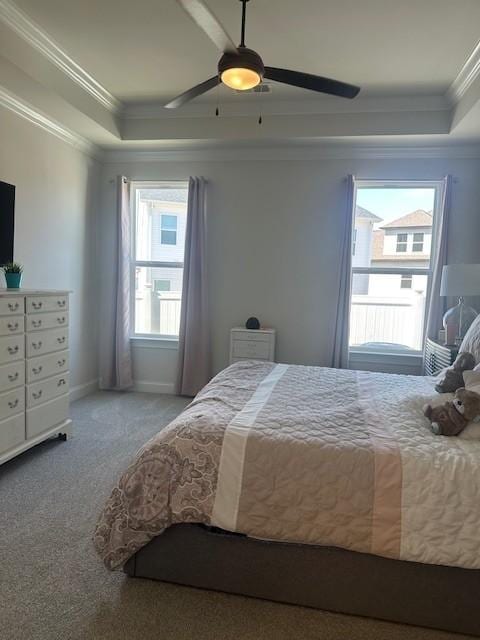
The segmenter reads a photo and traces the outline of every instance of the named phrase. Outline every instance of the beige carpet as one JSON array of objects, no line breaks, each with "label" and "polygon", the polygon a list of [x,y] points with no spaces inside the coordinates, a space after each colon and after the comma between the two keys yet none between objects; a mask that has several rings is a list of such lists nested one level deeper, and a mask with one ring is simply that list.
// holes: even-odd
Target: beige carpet
[{"label": "beige carpet", "polygon": [[99,639],[226,640],[366,639],[411,640],[458,639],[462,636],[369,620],[155,582],[127,578],[122,572],[107,572],[95,556],[91,542],[91,535],[97,515],[115,480],[137,449],[181,410],[186,402],[176,397],[141,394],[97,393],[72,405],[75,434],[67,443],[52,439],[0,468],[0,639],[11,640]]}]

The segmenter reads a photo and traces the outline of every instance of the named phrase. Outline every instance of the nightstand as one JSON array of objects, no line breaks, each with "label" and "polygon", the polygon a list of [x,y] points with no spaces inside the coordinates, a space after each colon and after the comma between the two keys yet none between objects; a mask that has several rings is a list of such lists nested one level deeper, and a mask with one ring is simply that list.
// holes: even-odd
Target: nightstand
[{"label": "nightstand", "polygon": [[275,340],[276,334],[275,329],[265,329],[251,330],[239,327],[231,328],[230,345],[230,364],[243,360],[253,359],[273,362],[275,353]]},{"label": "nightstand", "polygon": [[425,351],[424,374],[427,375],[435,375],[445,368],[451,365],[457,356],[459,349],[457,346],[449,346],[441,344],[427,337]]}]

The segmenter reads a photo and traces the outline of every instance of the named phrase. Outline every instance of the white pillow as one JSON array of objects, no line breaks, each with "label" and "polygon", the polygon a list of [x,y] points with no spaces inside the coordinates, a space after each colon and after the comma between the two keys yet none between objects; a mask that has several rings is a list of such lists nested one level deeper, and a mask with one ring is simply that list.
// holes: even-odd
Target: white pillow
[{"label": "white pillow", "polygon": [[473,354],[475,358],[476,365],[480,365],[480,315],[478,315],[473,322],[469,328],[462,342],[460,347],[459,352],[469,352]]},{"label": "white pillow", "polygon": [[480,371],[477,366],[476,369],[463,372],[463,377],[466,389],[473,391],[480,394]]}]

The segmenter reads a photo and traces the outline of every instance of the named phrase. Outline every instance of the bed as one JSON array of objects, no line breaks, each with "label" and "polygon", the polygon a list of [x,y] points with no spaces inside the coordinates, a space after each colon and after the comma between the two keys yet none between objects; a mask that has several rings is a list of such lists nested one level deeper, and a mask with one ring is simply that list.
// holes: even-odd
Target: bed
[{"label": "bed", "polygon": [[478,596],[480,584],[480,442],[433,436],[421,407],[435,395],[432,378],[247,361],[236,363],[216,376],[179,416],[141,449],[112,492],[98,521],[94,538],[96,548],[108,569],[123,567],[130,575],[153,578],[316,607],[480,635]]}]

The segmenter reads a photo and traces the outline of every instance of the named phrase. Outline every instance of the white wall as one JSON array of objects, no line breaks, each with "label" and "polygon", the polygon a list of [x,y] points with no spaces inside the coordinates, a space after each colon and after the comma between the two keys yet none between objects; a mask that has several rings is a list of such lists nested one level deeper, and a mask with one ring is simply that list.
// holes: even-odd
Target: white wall
[{"label": "white wall", "polygon": [[[119,173],[135,180],[185,180],[190,175],[204,175],[210,183],[208,217],[210,303],[214,370],[218,371],[228,364],[229,329],[256,314],[265,325],[276,327],[278,332],[277,361],[328,366],[335,311],[330,302],[338,291],[337,269],[341,232],[338,222],[344,203],[344,177],[351,172],[359,178],[408,179],[438,179],[451,172],[459,181],[454,184],[450,258],[452,262],[480,262],[480,161],[476,159],[442,159],[348,160],[303,158],[283,159],[282,150],[276,150],[262,160],[254,148],[246,159],[244,150],[237,160],[172,161],[146,160],[135,160],[107,163],[104,168],[102,182],[102,294],[108,297],[113,283],[111,267],[113,253],[115,186],[110,182]],[[170,348],[167,358],[161,349],[147,357],[145,350],[135,349],[135,377],[154,384],[168,385],[174,382],[175,359]]]},{"label": "white wall", "polygon": [[0,179],[16,185],[16,217],[14,259],[24,264],[24,277],[22,285],[26,288],[65,289],[72,290],[70,312],[71,383],[76,396],[91,389],[97,377],[96,348],[96,278],[95,215],[98,191],[98,165],[84,154],[10,112],[0,108]]}]

